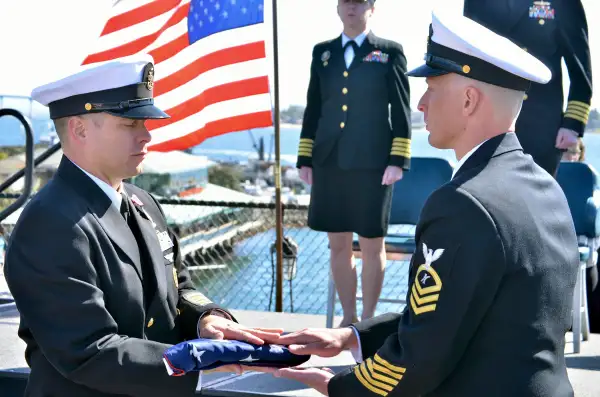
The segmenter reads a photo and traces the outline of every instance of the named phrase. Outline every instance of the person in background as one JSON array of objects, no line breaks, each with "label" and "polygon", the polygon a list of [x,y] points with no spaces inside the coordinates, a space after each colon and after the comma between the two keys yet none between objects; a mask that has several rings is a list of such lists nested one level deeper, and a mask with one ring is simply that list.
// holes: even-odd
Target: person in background
[{"label": "person in background", "polygon": [[570,147],[564,151],[562,157],[562,161],[573,162],[585,162],[585,145],[582,138],[578,138],[577,145]]},{"label": "person in background", "polygon": [[424,64],[407,75],[426,78],[428,88],[419,102],[429,133],[429,143],[437,149],[453,149],[459,163],[451,180],[432,193],[425,204],[416,228],[416,251],[411,260],[406,307],[402,313],[389,313],[339,329],[309,329],[281,336],[280,343],[289,344],[293,352],[331,357],[348,348],[360,364],[336,373],[318,368],[289,368],[274,371],[274,375],[296,379],[331,397],[424,396],[481,397],[485,396],[570,397],[574,394],[565,363],[565,337],[572,321],[572,301],[578,272],[579,256],[575,230],[566,198],[556,180],[526,155],[513,131],[523,100],[523,94],[531,82],[548,83],[552,74],[545,65],[513,43],[458,13],[447,15],[434,13]]},{"label": "person in background", "polygon": [[[597,262],[600,257],[600,248],[596,253],[596,262],[593,266],[586,268],[586,286],[589,324],[591,333],[600,333],[600,292],[598,266]],[[577,146],[568,149],[563,155],[562,161],[571,162],[585,162],[585,145],[582,139],[579,138]]]},{"label": "person in background", "polygon": [[[464,0],[464,15],[480,23],[497,33],[510,39],[544,63],[552,72],[552,80],[547,84],[533,84],[526,94],[523,107],[516,125],[516,132],[525,152],[531,155],[535,161],[551,175],[555,175],[563,151],[576,146],[579,138],[583,137],[589,115],[593,88],[591,59],[586,16],[581,0],[534,1],[530,0]],[[563,76],[561,64],[564,59],[566,64],[570,83],[564,112]]]},{"label": "person in background", "polygon": [[394,184],[410,166],[411,132],[411,116],[409,86],[406,76],[406,60],[402,46],[398,43],[378,37],[368,27],[369,19],[375,11],[375,0],[338,0],[337,11],[343,25],[343,32],[339,37],[315,45],[313,50],[306,106],[300,138],[297,164],[302,181],[312,185],[308,219],[308,226],[314,230],[328,232],[332,273],[343,311],[342,327],[357,320],[356,298],[357,278],[352,249],[353,233],[358,234],[362,258],[362,319],[373,318],[383,283],[386,255],[383,238],[387,232]]}]

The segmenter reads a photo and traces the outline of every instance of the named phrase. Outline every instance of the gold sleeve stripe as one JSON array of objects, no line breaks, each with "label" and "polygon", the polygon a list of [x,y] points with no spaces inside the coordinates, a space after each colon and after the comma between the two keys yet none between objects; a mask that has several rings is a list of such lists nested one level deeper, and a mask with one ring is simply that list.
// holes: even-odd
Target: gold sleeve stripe
[{"label": "gold sleeve stripe", "polygon": [[400,380],[402,379],[403,375],[400,374],[392,371],[383,366],[376,363],[372,363],[372,361],[369,357],[368,361],[367,359],[369,368],[371,368],[371,364],[375,371],[386,374],[395,379]]},{"label": "gold sleeve stripe", "polygon": [[400,156],[410,158],[411,156],[411,141],[409,138],[397,137],[392,140],[392,146],[390,154],[394,156]]},{"label": "gold sleeve stripe", "polygon": [[582,123],[586,125],[589,119],[589,115],[583,115],[579,112],[570,110],[565,113],[565,117],[571,118],[581,122]]},{"label": "gold sleeve stripe", "polygon": [[398,156],[407,157],[407,158],[411,157],[411,152],[409,149],[397,150],[394,149],[389,153],[394,156]]},{"label": "gold sleeve stripe", "polygon": [[567,104],[567,108],[565,113],[565,117],[569,117],[578,121],[586,125],[589,119],[590,109],[590,105],[586,103],[578,101],[569,101]]},{"label": "gold sleeve stripe", "polygon": [[373,378],[367,368],[363,365],[362,364],[359,368],[360,372],[363,376],[366,381],[373,386],[388,391],[388,392],[393,390],[393,386],[378,381]]},{"label": "gold sleeve stripe", "polygon": [[[383,368],[377,364],[373,365],[373,363],[371,359],[366,360],[366,365],[369,371],[373,378],[389,384],[393,386],[395,386],[398,384],[398,380],[392,378],[388,376],[387,376],[377,372],[379,371],[374,367],[377,366]],[[396,374],[394,374],[394,376],[399,376]],[[400,380],[402,378],[401,374],[400,376]]]},{"label": "gold sleeve stripe", "polygon": [[405,368],[393,365],[384,359],[376,353],[374,357],[374,360],[379,364],[394,372],[401,374],[405,374],[406,370]]},{"label": "gold sleeve stripe", "polygon": [[412,296],[414,296],[415,300],[418,305],[424,305],[422,304],[437,302],[439,298],[439,294],[435,294],[426,296],[420,296],[420,295],[417,289],[413,283],[412,290]]},{"label": "gold sleeve stripe", "polygon": [[360,383],[366,388],[372,392],[379,395],[386,397],[389,393],[386,391],[373,386],[363,377],[360,371],[358,366],[357,365],[354,369],[354,373]]},{"label": "gold sleeve stripe", "polygon": [[567,106],[567,108],[573,107],[576,108],[580,108],[580,109],[585,111],[589,111],[591,107],[590,104],[580,101],[568,101]]},{"label": "gold sleeve stripe", "polygon": [[309,138],[300,138],[298,152],[298,156],[311,157],[312,157],[312,152],[314,140]]}]

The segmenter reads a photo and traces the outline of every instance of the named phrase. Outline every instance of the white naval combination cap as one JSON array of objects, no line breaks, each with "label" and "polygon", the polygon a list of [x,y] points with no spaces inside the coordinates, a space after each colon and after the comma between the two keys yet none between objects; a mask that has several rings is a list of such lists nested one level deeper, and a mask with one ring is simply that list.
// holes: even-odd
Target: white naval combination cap
[{"label": "white naval combination cap", "polygon": [[162,119],[170,116],[154,105],[153,93],[154,81],[154,71],[153,58],[147,54],[141,54],[86,66],[74,73],[56,81],[34,88],[31,94],[32,99],[49,108],[51,119],[90,113],[105,112],[121,117],[135,119]]},{"label": "white naval combination cap", "polygon": [[449,13],[433,12],[430,27],[425,58],[425,64],[407,73],[408,76],[419,77],[439,76],[449,73],[455,73],[494,85],[525,92],[532,82],[544,84],[550,81],[552,76],[550,69],[539,60],[508,39],[495,33],[482,25],[458,13]]}]

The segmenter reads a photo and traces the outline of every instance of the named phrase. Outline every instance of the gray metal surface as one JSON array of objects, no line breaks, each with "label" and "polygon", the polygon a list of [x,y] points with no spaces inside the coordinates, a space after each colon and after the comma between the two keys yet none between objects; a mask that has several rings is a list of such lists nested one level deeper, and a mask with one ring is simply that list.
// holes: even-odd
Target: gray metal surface
[{"label": "gray metal surface", "polygon": [[[204,389],[202,395],[217,397],[315,397],[321,394],[295,381],[277,378],[269,374],[249,372],[239,376],[221,373],[205,374],[203,378]],[[600,395],[600,334],[591,334],[589,340],[581,344],[581,353],[573,354],[572,334],[568,334],[565,352],[570,379],[577,397],[596,397]],[[24,343],[17,337],[18,312],[13,309],[0,311],[0,376],[6,376],[6,371],[15,376],[26,376],[27,368],[24,357]],[[282,327],[289,331],[299,330],[308,327],[325,327],[325,316],[283,313],[240,311],[233,310],[234,315],[241,323],[250,326],[273,327]],[[336,357],[328,359],[313,357],[305,366],[325,366],[339,372],[346,366],[354,362],[349,352],[345,352]],[[336,322],[342,319],[336,318]]]},{"label": "gray metal surface", "polygon": [[[203,388],[202,395],[217,397],[262,397],[266,396],[297,397],[313,397],[322,396],[321,394],[301,383],[289,379],[277,378],[270,374],[255,372],[247,372],[241,375],[234,376],[229,379],[215,383],[214,385]],[[303,367],[326,367],[337,373],[345,369],[354,362],[353,358],[349,352],[345,352],[333,358],[325,359],[318,357],[311,358]]]}]

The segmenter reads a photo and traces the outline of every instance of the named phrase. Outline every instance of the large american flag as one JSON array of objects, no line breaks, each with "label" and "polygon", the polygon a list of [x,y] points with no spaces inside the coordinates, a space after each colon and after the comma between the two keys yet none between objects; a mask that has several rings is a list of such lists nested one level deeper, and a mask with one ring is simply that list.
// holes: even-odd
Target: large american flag
[{"label": "large american flag", "polygon": [[271,100],[269,88],[269,68],[265,48],[264,0],[122,0],[116,3],[93,51],[84,61],[84,65],[110,60],[139,53],[151,53],[155,62],[155,83],[154,88],[155,104],[172,117],[164,120],[149,120],[146,125],[153,135],[149,150],[160,151],[182,150],[197,145],[207,138],[232,132],[273,125]]}]

